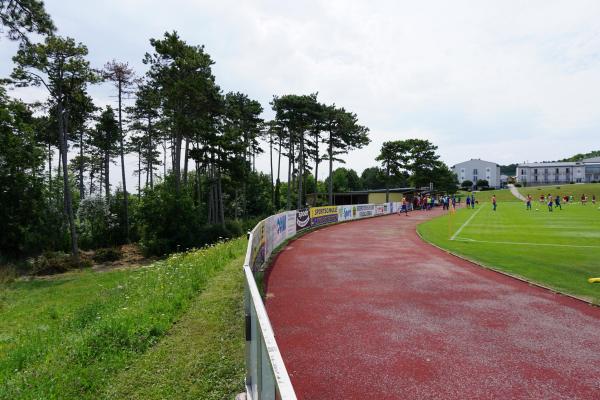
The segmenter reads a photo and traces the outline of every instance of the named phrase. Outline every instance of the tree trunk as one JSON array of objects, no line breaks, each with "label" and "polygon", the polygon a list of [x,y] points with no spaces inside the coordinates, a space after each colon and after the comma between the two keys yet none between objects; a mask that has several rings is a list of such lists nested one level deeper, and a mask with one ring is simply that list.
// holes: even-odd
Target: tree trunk
[{"label": "tree trunk", "polygon": [[48,143],[48,178],[49,186],[52,180],[52,174],[51,170],[52,166],[52,151],[50,141]]},{"label": "tree trunk", "polygon": [[328,148],[329,166],[329,205],[333,205],[333,178],[332,174],[333,168],[333,147],[332,136],[332,132],[330,129],[329,134],[329,144]]},{"label": "tree trunk", "polygon": [[220,224],[224,227],[225,226],[224,209],[222,190],[221,174],[219,171],[217,184],[218,202]]},{"label": "tree trunk", "polygon": [[299,158],[300,156],[299,163],[298,186],[297,209],[301,209],[304,205],[303,200],[303,191],[304,169],[304,132],[301,133],[300,141]]},{"label": "tree trunk", "polygon": [[175,177],[175,181],[176,191],[179,196],[180,191],[181,175],[181,168],[180,164],[181,154],[182,140],[183,140],[182,136],[178,134],[175,141],[173,161],[173,173]]},{"label": "tree trunk", "polygon": [[166,177],[166,168],[167,162],[166,158],[167,150],[166,140],[163,140],[162,146],[163,148],[163,181]]},{"label": "tree trunk", "polygon": [[389,202],[389,187],[390,171],[389,160],[386,164],[386,202]]},{"label": "tree trunk", "polygon": [[184,186],[186,186],[188,181],[188,162],[189,156],[188,158],[189,148],[189,140],[187,139],[186,138],[185,143],[184,166],[183,179]]},{"label": "tree trunk", "polygon": [[272,132],[270,135],[269,149],[270,157],[270,170],[271,190],[271,197],[272,205],[276,204],[275,203],[275,199],[274,194],[275,193],[274,186],[273,164],[273,141]]},{"label": "tree trunk", "polygon": [[129,235],[129,226],[128,203],[128,196],[126,182],[126,176],[124,158],[124,138],[122,126],[122,82],[120,79],[118,82],[118,109],[119,121],[120,143],[120,148],[121,170],[122,174],[123,196],[123,201],[125,225],[125,239],[128,244],[130,242]]},{"label": "tree trunk", "polygon": [[142,199],[141,198],[141,176],[142,172],[141,165],[141,142],[139,142],[138,145],[138,200]]},{"label": "tree trunk", "polygon": [[277,175],[275,193],[275,207],[278,211],[280,208],[280,179],[281,159],[281,155],[282,139],[283,138],[279,137],[279,143],[278,158]]},{"label": "tree trunk", "polygon": [[293,145],[290,139],[290,147],[288,155],[288,172],[287,193],[287,201],[286,208],[287,210],[291,210],[291,193],[292,185],[293,153]]},{"label": "tree trunk", "polygon": [[72,203],[71,189],[69,183],[68,170],[65,166],[67,165],[67,140],[63,117],[63,110],[62,99],[59,98],[57,103],[58,109],[59,136],[60,150],[63,167],[64,202],[69,223],[71,240],[71,253],[74,259],[75,263],[79,263],[78,241],[76,229],[75,225],[75,221]]},{"label": "tree trunk", "polygon": [[105,162],[104,170],[105,168],[104,175],[105,191],[105,195],[107,203],[109,202],[110,196],[110,182],[109,175],[110,177],[109,168],[109,164],[110,160],[108,151],[106,151],[105,154],[105,159],[104,164]]},{"label": "tree trunk", "polygon": [[80,131],[79,140],[80,153],[79,172],[79,186],[80,198],[81,200],[85,197],[84,180],[83,182],[84,177],[83,176],[84,172],[83,161],[83,129],[81,129]]}]

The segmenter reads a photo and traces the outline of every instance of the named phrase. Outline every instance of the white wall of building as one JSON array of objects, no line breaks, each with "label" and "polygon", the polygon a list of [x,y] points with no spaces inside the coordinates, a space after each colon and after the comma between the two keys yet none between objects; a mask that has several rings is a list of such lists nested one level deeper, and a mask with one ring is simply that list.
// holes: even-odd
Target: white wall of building
[{"label": "white wall of building", "polygon": [[490,187],[498,188],[501,187],[500,174],[500,166],[495,163],[478,159],[471,159],[471,160],[456,164],[452,168],[458,179],[460,186],[464,180],[472,181],[474,185],[479,180],[483,179],[488,181]]}]

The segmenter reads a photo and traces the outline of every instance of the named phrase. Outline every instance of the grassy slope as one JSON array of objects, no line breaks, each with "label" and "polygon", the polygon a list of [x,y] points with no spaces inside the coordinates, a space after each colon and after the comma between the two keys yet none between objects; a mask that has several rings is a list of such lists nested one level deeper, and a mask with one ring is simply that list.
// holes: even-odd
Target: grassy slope
[{"label": "grassy slope", "polygon": [[140,358],[128,369],[120,373],[112,382],[107,391],[106,398],[123,399],[227,399],[243,390],[244,363],[243,310],[243,276],[240,272],[240,267],[243,263],[243,256],[230,262],[219,275],[212,279],[210,286],[192,304],[189,311],[170,332],[168,336]]},{"label": "grassy slope", "polygon": [[239,239],[203,250],[174,256],[147,268],[100,273],[84,272],[60,276],[53,279],[0,285],[0,391],[0,399],[98,398],[115,376],[160,340],[188,309],[198,295],[207,288],[211,279],[221,272],[223,267],[244,254],[246,239]]},{"label": "grassy slope", "polygon": [[523,203],[499,202],[498,211],[494,214],[489,203],[476,216],[460,233],[459,238],[503,242],[546,243],[568,245],[583,245],[598,246],[594,248],[587,248],[540,246],[454,241],[448,239],[473,214],[472,210],[462,209],[452,216],[444,216],[420,225],[417,229],[425,239],[439,246],[487,265],[551,287],[559,291],[588,298],[596,302],[600,301],[600,285],[587,284],[587,278],[600,276],[600,212],[596,207],[575,205],[566,206],[563,211],[556,211],[551,214],[543,208],[538,211],[526,212]]},{"label": "grassy slope", "polygon": [[541,194],[547,195],[549,192],[553,195],[573,195],[575,201],[579,201],[583,193],[589,197],[588,201],[591,202],[592,194],[595,194],[598,201],[600,201],[600,184],[568,184],[566,185],[559,185],[519,188],[517,189],[525,196],[530,193],[534,199],[538,199]]},{"label": "grassy slope", "polygon": [[[514,202],[519,201],[510,191],[509,189],[502,189],[498,190],[480,191],[474,193],[477,201],[482,202],[490,201],[491,197],[495,194],[498,201],[507,201]],[[469,192],[461,191],[459,192],[462,196],[466,196],[466,194],[472,194]]]}]

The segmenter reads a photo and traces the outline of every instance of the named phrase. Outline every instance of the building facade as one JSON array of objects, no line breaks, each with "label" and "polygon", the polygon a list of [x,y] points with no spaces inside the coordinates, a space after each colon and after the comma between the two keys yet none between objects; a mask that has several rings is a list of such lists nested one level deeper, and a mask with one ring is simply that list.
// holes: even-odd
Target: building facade
[{"label": "building facade", "polygon": [[500,172],[500,166],[495,163],[478,159],[471,159],[471,160],[456,164],[452,168],[461,186],[464,181],[472,181],[475,186],[478,180],[487,180],[490,187],[499,188],[501,187]]},{"label": "building facade", "polygon": [[600,157],[580,161],[568,162],[553,162],[531,163],[525,163],[517,165],[517,172],[516,181],[521,184],[531,186],[553,184],[578,183],[585,183],[600,182]]}]

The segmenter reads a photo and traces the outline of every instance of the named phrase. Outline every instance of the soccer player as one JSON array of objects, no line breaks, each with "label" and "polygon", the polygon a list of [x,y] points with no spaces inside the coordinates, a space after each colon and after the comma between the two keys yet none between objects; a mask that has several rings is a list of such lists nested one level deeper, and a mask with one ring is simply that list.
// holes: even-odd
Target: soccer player
[{"label": "soccer player", "polygon": [[402,199],[401,208],[398,213],[398,215],[402,215],[400,214],[405,213],[406,216],[408,216],[408,202],[405,196]]},{"label": "soccer player", "polygon": [[582,193],[581,200],[581,204],[584,205],[585,205],[586,201],[587,203],[587,198],[584,193],[583,195]]},{"label": "soccer player", "polygon": [[467,195],[466,200],[466,207],[469,209],[470,208],[471,200],[469,195]]},{"label": "soccer player", "polygon": [[471,206],[474,210],[475,206],[475,199],[474,194],[471,194]]},{"label": "soccer player", "polygon": [[532,199],[532,197],[529,193],[527,196],[526,207],[526,208],[529,212],[532,208],[532,203],[531,205]]},{"label": "soccer player", "polygon": [[560,197],[558,194],[555,198],[555,207],[561,210],[562,210],[562,207],[560,201]]},{"label": "soccer player", "polygon": [[547,202],[549,212],[553,212],[553,202],[551,196],[548,196],[548,204]]},{"label": "soccer player", "polygon": [[496,211],[497,205],[496,197],[497,196],[493,195],[491,200],[492,202],[493,207],[493,211]]},{"label": "soccer player", "polygon": [[596,205],[594,204],[596,204],[596,197],[594,193],[592,196],[592,204]]}]

